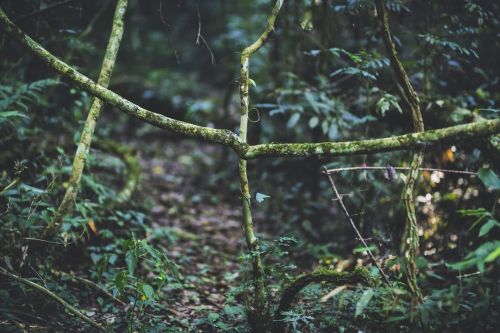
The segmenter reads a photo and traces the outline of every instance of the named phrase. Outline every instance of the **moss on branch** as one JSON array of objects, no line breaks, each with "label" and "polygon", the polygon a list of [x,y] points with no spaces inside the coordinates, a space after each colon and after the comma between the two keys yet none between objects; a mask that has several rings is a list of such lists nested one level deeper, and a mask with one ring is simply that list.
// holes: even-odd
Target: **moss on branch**
[{"label": "moss on branch", "polygon": [[277,309],[274,316],[273,333],[284,333],[286,329],[283,313],[290,310],[296,297],[302,289],[313,283],[328,283],[336,285],[355,284],[371,285],[372,281],[366,268],[360,267],[356,268],[353,272],[338,272],[334,270],[322,267],[319,267],[317,270],[310,274],[306,274],[301,276],[292,282],[284,291],[282,295]]},{"label": "moss on branch", "polygon": [[[52,219],[43,232],[42,238],[50,237],[56,234],[65,216],[69,214],[73,209],[78,192],[83,171],[89,152],[97,121],[104,104],[100,99],[94,97],[87,118],[85,122],[73,161],[71,174],[65,194],[59,206]],[[113,19],[111,32],[106,49],[98,80],[98,84],[104,87],[108,86],[113,71],[124,30],[124,21],[128,0],[119,0],[117,2]]]},{"label": "moss on branch", "polygon": [[[248,318],[253,331],[260,332],[266,330],[269,315],[267,300],[267,292],[265,286],[265,273],[260,254],[259,243],[255,234],[251,212],[250,202],[251,196],[247,173],[247,162],[240,153],[239,169],[241,198],[243,213],[243,227],[247,244],[248,252],[256,254],[252,256],[252,270],[254,289],[254,296],[253,305],[248,310]],[[239,143],[247,145],[248,116],[249,108],[249,72],[250,58],[267,40],[270,34],[274,29],[274,24],[284,0],[277,0],[270,16],[266,27],[264,31],[254,43],[244,49],[241,54],[241,64],[239,88],[240,98],[240,114]]]},{"label": "moss on branch", "polygon": [[33,53],[51,68],[92,95],[113,106],[139,119],[149,123],[157,127],[177,133],[196,138],[209,142],[221,144],[232,147],[241,155],[246,147],[246,146],[240,143],[237,135],[229,130],[208,128],[173,119],[163,115],[149,111],[139,106],[98,84],[73,68],[53,55],[27,35],[8,18],[3,10],[0,7],[0,25],[7,33],[10,36],[18,41]]},{"label": "moss on branch", "polygon": [[461,141],[500,133],[500,120],[490,120],[454,126],[436,130],[377,139],[341,142],[307,143],[279,143],[263,144],[251,146],[241,141],[237,135],[229,130],[208,128],[176,120],[147,110],[137,105],[108,89],[97,84],[50,53],[19,29],[6,15],[0,7],[0,26],[14,39],[20,42],[30,51],[36,55],[52,69],[94,96],[126,113],[160,128],[191,137],[231,147],[241,157],[245,159],[261,158],[273,156],[292,157],[302,157],[315,155],[334,156],[377,153],[382,152],[402,150],[445,141]]},{"label": "moss on branch", "polygon": [[[423,147],[414,152],[402,194],[402,198],[406,213],[406,223],[401,244],[403,245],[401,253],[407,258],[407,277],[410,288],[415,298],[422,302],[423,297],[417,282],[417,268],[416,261],[419,245],[418,224],[415,207],[414,189],[419,173],[419,169],[422,163],[424,156]],[[386,49],[389,55],[391,64],[398,80],[403,89],[403,97],[408,103],[411,113],[414,132],[425,132],[424,123],[419,100],[418,95],[413,86],[399,57],[391,35],[388,13],[385,9],[385,0],[376,0],[376,7],[382,30],[382,35]]]},{"label": "moss on branch", "polygon": [[443,142],[462,141],[479,137],[488,136],[500,132],[500,119],[482,121],[439,129],[384,138],[354,141],[313,143],[274,143],[249,146],[244,156],[246,159],[250,159],[266,157],[298,157],[318,155],[339,156],[376,153],[401,150]]}]

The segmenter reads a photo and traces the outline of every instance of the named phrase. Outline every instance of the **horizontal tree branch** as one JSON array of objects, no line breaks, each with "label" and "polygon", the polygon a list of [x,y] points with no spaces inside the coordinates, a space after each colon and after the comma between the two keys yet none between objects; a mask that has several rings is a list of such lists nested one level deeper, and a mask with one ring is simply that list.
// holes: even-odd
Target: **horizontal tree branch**
[{"label": "horizontal tree branch", "polygon": [[56,57],[27,35],[8,18],[3,10],[0,7],[0,26],[12,37],[18,41],[56,72],[68,79],[73,83],[79,86],[90,94],[119,109],[139,119],[149,123],[157,127],[188,136],[200,139],[209,142],[222,144],[231,147],[241,154],[245,146],[239,143],[238,136],[229,130],[217,129],[199,126],[171,118],[145,109],[120,96],[114,92],[99,85],[95,82]]},{"label": "horizontal tree branch", "polygon": [[94,96],[124,112],[160,128],[190,137],[231,147],[241,158],[250,159],[275,156],[291,157],[318,156],[335,156],[363,154],[402,150],[445,141],[458,141],[500,133],[500,119],[483,121],[423,132],[377,139],[341,142],[307,143],[279,143],[261,144],[252,146],[240,141],[237,135],[229,130],[204,127],[173,119],[168,117],[145,109],[96,83],[56,57],[28,36],[7,17],[4,11],[0,7],[0,25],[8,35],[19,42],[55,71]]},{"label": "horizontal tree branch", "polygon": [[275,143],[254,145],[249,147],[245,154],[244,158],[251,159],[259,157],[280,156],[293,156],[297,157],[318,155],[341,156],[360,154],[367,154],[391,151],[404,150],[415,147],[429,145],[440,142],[462,141],[483,136],[488,136],[500,132],[500,119],[495,119],[454,126],[445,128],[384,138],[355,141],[314,143]]}]

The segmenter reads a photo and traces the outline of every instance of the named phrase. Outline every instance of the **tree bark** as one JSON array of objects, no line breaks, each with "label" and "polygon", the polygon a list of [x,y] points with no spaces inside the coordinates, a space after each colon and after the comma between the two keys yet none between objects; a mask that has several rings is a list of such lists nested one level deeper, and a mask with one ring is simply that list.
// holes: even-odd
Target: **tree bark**
[{"label": "tree bark", "polygon": [[445,141],[458,141],[487,136],[500,133],[500,119],[482,121],[463,125],[459,125],[436,130],[377,139],[342,142],[302,143],[274,143],[255,145],[249,145],[240,141],[239,136],[229,130],[211,128],[199,126],[170,118],[166,116],[149,111],[135,104],[112,91],[96,83],[53,55],[19,29],[6,15],[0,7],[0,25],[8,35],[19,42],[52,69],[67,79],[73,84],[80,87],[92,95],[128,114],[159,128],[207,142],[219,144],[231,147],[241,158],[246,159],[260,158],[273,156],[290,157],[304,157],[313,155],[332,156],[342,156],[360,154],[367,154],[401,150],[405,150]]},{"label": "tree bark", "polygon": [[[89,151],[97,121],[104,104],[103,100],[94,97],[86,120],[81,135],[73,162],[72,166],[72,170],[66,191],[64,196],[50,223],[46,227],[42,234],[42,238],[49,238],[54,236],[58,231],[65,216],[71,213],[74,207],[80,184],[82,172],[89,153]],[[118,0],[115,9],[111,32],[101,68],[97,84],[103,87],[108,86],[115,63],[122,38],[124,29],[124,21],[128,0]]]},{"label": "tree bark", "polygon": [[[418,254],[419,246],[418,226],[415,209],[414,191],[415,183],[419,176],[419,169],[422,163],[424,155],[423,147],[414,152],[402,194],[402,198],[406,214],[406,222],[401,243],[401,253],[406,257],[407,275],[408,285],[413,295],[418,301],[422,301],[423,297],[417,282],[417,272],[416,259]],[[376,0],[377,13],[381,23],[383,40],[389,56],[392,68],[396,74],[397,80],[402,87],[404,92],[403,98],[407,101],[411,114],[414,132],[424,132],[424,123],[420,107],[419,99],[401,62],[398,57],[397,51],[391,35],[388,15],[385,9],[385,4],[383,0]]]},{"label": "tree bark", "polygon": [[[251,196],[247,173],[247,161],[240,157],[239,167],[241,198],[243,213],[243,225],[248,249],[252,262],[252,269],[254,293],[254,298],[252,306],[248,312],[249,322],[254,332],[265,332],[269,323],[269,309],[265,284],[265,274],[263,266],[257,237],[255,235],[251,211]],[[278,14],[283,4],[283,0],[277,0],[268,21],[267,26],[264,31],[254,43],[244,49],[241,56],[241,65],[239,86],[240,98],[240,116],[239,139],[241,143],[247,144],[249,103],[249,85],[250,81],[249,72],[249,61],[251,56],[266,43],[270,33],[274,30],[274,24]]]}]

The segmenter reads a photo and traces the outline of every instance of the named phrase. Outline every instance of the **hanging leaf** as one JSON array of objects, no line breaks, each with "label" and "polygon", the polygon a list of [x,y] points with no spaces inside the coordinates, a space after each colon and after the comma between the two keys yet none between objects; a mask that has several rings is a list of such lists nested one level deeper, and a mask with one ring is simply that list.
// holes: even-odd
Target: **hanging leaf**
[{"label": "hanging leaf", "polygon": [[134,273],[137,266],[138,261],[138,257],[136,252],[135,249],[133,249],[126,252],[125,259],[130,276],[134,276]]},{"label": "hanging leaf", "polygon": [[306,31],[310,31],[314,28],[312,20],[313,17],[312,12],[313,11],[309,10],[305,12],[300,22],[300,26],[302,30]]},{"label": "hanging leaf", "polygon": [[335,123],[331,123],[328,134],[328,137],[332,140],[334,140],[338,138],[338,125]]},{"label": "hanging leaf", "polygon": [[287,127],[290,128],[294,127],[298,122],[299,121],[301,116],[300,113],[294,113],[290,118],[287,124]]},{"label": "hanging leaf", "polygon": [[262,193],[257,192],[255,196],[257,202],[260,203],[267,199],[268,198],[269,198],[271,197],[267,195]]},{"label": "hanging leaf", "polygon": [[481,180],[485,186],[488,190],[499,190],[500,188],[500,180],[499,178],[494,171],[489,168],[482,168],[478,170],[478,175]]},{"label": "hanging leaf", "polygon": [[490,219],[482,226],[479,233],[479,237],[481,237],[489,233],[490,230],[494,227],[500,225],[496,220],[492,219]]},{"label": "hanging leaf", "polygon": [[490,253],[489,254],[485,259],[486,262],[491,262],[495,260],[496,260],[496,258],[500,256],[500,246],[498,247]]},{"label": "hanging leaf", "polygon": [[311,118],[310,117],[309,123],[309,127],[313,129],[314,128],[318,126],[319,122],[319,118],[315,116]]}]

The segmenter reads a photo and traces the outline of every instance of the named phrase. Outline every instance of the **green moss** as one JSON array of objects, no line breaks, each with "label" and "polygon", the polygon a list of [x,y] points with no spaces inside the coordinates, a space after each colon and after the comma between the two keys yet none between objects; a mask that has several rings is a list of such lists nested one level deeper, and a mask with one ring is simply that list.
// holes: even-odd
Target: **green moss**
[{"label": "green moss", "polygon": [[337,142],[309,143],[272,143],[249,146],[239,151],[244,153],[243,158],[250,159],[268,157],[302,157],[314,155],[344,156],[351,155],[372,153],[410,149],[440,142],[460,141],[483,136],[488,136],[500,132],[500,119],[494,119],[449,127],[440,129],[417,133],[413,133],[385,138],[355,141]]}]

